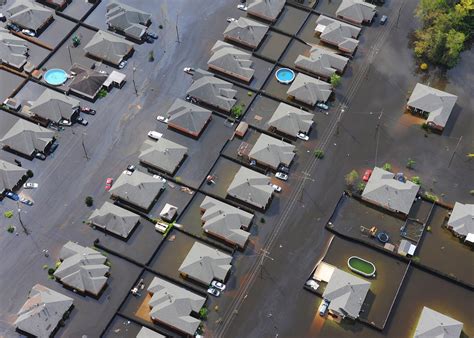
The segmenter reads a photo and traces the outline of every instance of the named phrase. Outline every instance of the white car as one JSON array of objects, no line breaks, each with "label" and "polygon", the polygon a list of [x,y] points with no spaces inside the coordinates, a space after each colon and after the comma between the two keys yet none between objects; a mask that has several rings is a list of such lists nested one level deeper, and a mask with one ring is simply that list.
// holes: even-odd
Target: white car
[{"label": "white car", "polygon": [[274,191],[279,193],[280,192],[282,191],[282,188],[279,186],[275,184],[270,184],[270,185],[273,189]]},{"label": "white car", "polygon": [[320,102],[316,104],[317,107],[324,110],[328,110],[329,108],[329,106],[323,103]]},{"label": "white car", "polygon": [[220,282],[214,280],[214,281],[211,282],[211,285],[212,287],[221,291],[224,291],[226,287],[226,285]]},{"label": "white car", "polygon": [[309,140],[309,136],[306,134],[302,132],[300,132],[297,134],[297,138],[301,139],[302,140],[307,141]]},{"label": "white car", "polygon": [[161,233],[165,233],[168,228],[170,225],[166,223],[158,221],[155,225],[155,230]]},{"label": "white car", "polygon": [[288,175],[284,173],[280,172],[277,172],[275,175],[275,177],[281,180],[286,181],[288,180]]},{"label": "white car", "polygon": [[160,180],[161,182],[166,183],[167,181],[166,179],[159,175],[153,175],[153,178],[156,179]]},{"label": "white car", "polygon": [[22,29],[22,31],[21,32],[26,35],[31,37],[35,37],[36,36],[34,32],[30,30],[26,29]]},{"label": "white car", "polygon": [[163,116],[157,116],[157,120],[166,124],[167,124],[169,119],[167,117]]},{"label": "white car", "polygon": [[190,67],[186,67],[182,70],[186,73],[192,75],[194,71],[194,69]]},{"label": "white car", "polygon": [[321,303],[320,307],[319,308],[319,312],[320,316],[325,316],[327,310],[329,305],[329,302],[327,300],[323,300]]},{"label": "white car", "polygon": [[119,69],[123,69],[127,64],[128,63],[127,60],[124,60],[120,62],[118,66]]},{"label": "white car", "polygon": [[66,126],[71,126],[72,124],[72,122],[68,120],[64,119],[60,121],[59,124],[59,125]]},{"label": "white car", "polygon": [[163,136],[163,134],[156,131],[149,131],[147,135],[149,135],[147,136],[153,139],[158,140]]},{"label": "white car", "polygon": [[210,287],[209,289],[208,287],[207,293],[208,293],[216,297],[219,297],[220,295],[220,291],[212,287]]},{"label": "white car", "polygon": [[230,23],[238,20],[234,19],[236,18],[229,17],[225,20]]},{"label": "white car", "polygon": [[38,186],[38,183],[25,183],[23,186],[23,188],[28,189],[34,189],[38,188],[39,184]]},{"label": "white car", "polygon": [[237,8],[243,11],[247,11],[248,9],[248,7],[244,4],[239,4],[238,3]]}]

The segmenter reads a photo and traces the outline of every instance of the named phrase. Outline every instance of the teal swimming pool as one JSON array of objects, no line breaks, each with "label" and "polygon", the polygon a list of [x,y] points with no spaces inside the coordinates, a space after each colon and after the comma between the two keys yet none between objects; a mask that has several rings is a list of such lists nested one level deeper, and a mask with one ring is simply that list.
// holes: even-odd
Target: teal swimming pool
[{"label": "teal swimming pool", "polygon": [[49,69],[44,75],[44,79],[48,84],[55,85],[60,85],[67,81],[68,76],[66,72],[64,70],[60,69]]}]

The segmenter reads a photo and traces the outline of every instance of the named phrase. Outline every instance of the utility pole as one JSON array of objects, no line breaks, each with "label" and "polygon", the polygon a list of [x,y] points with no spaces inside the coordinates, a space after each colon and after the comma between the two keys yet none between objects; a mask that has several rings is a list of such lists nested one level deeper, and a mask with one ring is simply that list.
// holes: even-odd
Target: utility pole
[{"label": "utility pole", "polygon": [[135,81],[135,75],[136,67],[134,63],[132,70],[132,84],[133,82],[134,90],[137,97],[138,95],[138,93]]},{"label": "utility pole", "polygon": [[180,42],[179,31],[178,27],[179,19],[179,14],[177,14],[176,19],[176,26],[175,24],[177,38],[177,42],[180,43],[181,41]]},{"label": "utility pole", "polygon": [[16,202],[18,203],[18,214],[19,222],[22,227],[25,234],[28,235],[29,235],[29,231],[28,230],[24,224],[21,218],[21,209],[19,203],[20,202]]},{"label": "utility pole", "polygon": [[82,146],[86,160],[90,160],[89,159],[86,149],[84,141],[84,135],[88,135],[84,132],[82,134],[82,141],[81,139]]},{"label": "utility pole", "polygon": [[458,147],[460,144],[463,136],[461,136],[458,141],[456,146],[453,152],[449,162],[448,167],[449,168],[451,164],[453,159]]},{"label": "utility pole", "polygon": [[380,121],[382,117],[383,113],[383,109],[382,109],[378,117],[377,122],[375,129],[376,133],[376,142],[375,153],[374,166],[377,166],[378,150],[379,141],[380,129]]},{"label": "utility pole", "polygon": [[269,252],[267,250],[261,249],[260,248],[260,253],[261,257],[259,265],[260,269],[260,278],[263,279],[263,266],[265,258],[267,258],[273,261],[274,260],[273,258],[269,256]]},{"label": "utility pole", "polygon": [[337,119],[336,126],[336,135],[340,134],[339,133],[340,121],[341,123],[342,116],[345,110],[345,106],[343,105],[341,109],[340,113]]},{"label": "utility pole", "polygon": [[69,57],[71,65],[72,66],[73,64],[72,57],[69,44],[68,43],[67,48]]}]

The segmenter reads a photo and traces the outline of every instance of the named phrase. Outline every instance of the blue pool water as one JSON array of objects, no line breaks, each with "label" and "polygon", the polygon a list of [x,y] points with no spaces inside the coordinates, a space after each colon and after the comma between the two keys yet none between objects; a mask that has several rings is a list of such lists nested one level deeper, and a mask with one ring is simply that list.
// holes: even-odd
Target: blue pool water
[{"label": "blue pool water", "polygon": [[290,69],[286,68],[280,68],[276,73],[275,75],[277,79],[280,83],[288,84],[292,82],[294,80],[295,76],[294,72]]},{"label": "blue pool water", "polygon": [[67,78],[68,78],[67,74],[64,70],[60,69],[49,69],[44,75],[44,79],[48,84],[55,85],[60,85],[66,82]]}]

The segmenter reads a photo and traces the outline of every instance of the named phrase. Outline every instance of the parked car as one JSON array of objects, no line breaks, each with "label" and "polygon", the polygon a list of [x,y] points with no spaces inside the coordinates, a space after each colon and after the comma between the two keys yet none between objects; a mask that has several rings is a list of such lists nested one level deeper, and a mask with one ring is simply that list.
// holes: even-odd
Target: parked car
[{"label": "parked car", "polygon": [[10,23],[7,23],[6,27],[11,30],[16,32],[20,32],[21,31],[20,27],[13,23],[9,22]]},{"label": "parked car", "polygon": [[155,225],[155,230],[161,233],[165,233],[168,228],[171,225],[169,224],[164,222],[158,221]]},{"label": "parked car", "polygon": [[129,171],[133,173],[136,169],[135,165],[131,164],[127,166],[127,171]]},{"label": "parked car", "polygon": [[328,110],[329,108],[329,106],[323,103],[319,102],[316,104],[317,107],[324,110]]},{"label": "parked car", "polygon": [[0,22],[5,22],[6,20],[6,18],[4,14],[0,12]]},{"label": "parked car", "polygon": [[372,170],[370,169],[366,169],[368,170],[365,170],[362,180],[366,182],[368,181],[372,173]]},{"label": "parked car", "polygon": [[297,134],[297,138],[301,139],[302,140],[307,141],[309,140],[309,136],[306,134],[302,132],[300,132]]},{"label": "parked car", "polygon": [[248,9],[248,7],[244,4],[239,4],[238,3],[237,8],[243,11],[247,11]]},{"label": "parked car", "polygon": [[61,121],[60,119],[59,125],[66,126],[71,126],[72,124],[72,122],[66,119],[62,119]]},{"label": "parked car", "polygon": [[194,72],[195,71],[194,68],[188,67],[186,67],[182,70],[186,73],[192,75]]},{"label": "parked car", "polygon": [[275,177],[281,180],[286,181],[288,180],[288,175],[284,173],[280,172],[277,172],[275,175]]},{"label": "parked car", "polygon": [[319,287],[319,285],[315,280],[311,279],[309,280],[304,284],[314,290],[317,290]]},{"label": "parked car", "polygon": [[97,114],[96,113],[96,110],[93,109],[89,107],[82,107],[81,106],[80,111],[86,114],[93,115]]},{"label": "parked car", "polygon": [[158,39],[158,37],[157,33],[156,33],[152,31],[147,31],[147,36],[148,36],[154,39]]},{"label": "parked car", "polygon": [[256,160],[252,160],[254,159],[250,160],[249,165],[252,166],[256,166],[257,163]]},{"label": "parked car", "polygon": [[281,163],[278,167],[277,171],[287,174],[289,174],[289,167],[286,166],[282,164]]},{"label": "parked car", "polygon": [[221,291],[224,291],[226,287],[226,285],[218,281],[215,281],[215,280],[211,282],[211,285],[212,287]]},{"label": "parked car", "polygon": [[125,60],[124,60],[120,62],[118,66],[119,69],[123,69],[127,64],[128,62]]},{"label": "parked car", "polygon": [[8,191],[5,196],[10,199],[15,200],[13,201],[18,201],[19,199],[19,198],[18,194],[14,193],[15,192]]},{"label": "parked car", "polygon": [[383,15],[380,20],[380,24],[383,25],[386,23],[388,18],[387,15]]},{"label": "parked car", "polygon": [[159,175],[153,175],[153,178],[160,180],[162,183],[166,183],[167,181],[166,179]]},{"label": "parked car", "polygon": [[26,35],[31,37],[35,37],[36,35],[33,31],[26,29],[22,29],[21,32]]},{"label": "parked car", "polygon": [[38,183],[33,183],[27,182],[29,183],[25,183],[23,186],[23,188],[28,189],[34,189],[38,188],[39,184],[38,186]]},{"label": "parked car", "polygon": [[207,293],[208,293],[216,297],[219,297],[220,295],[220,291],[212,287],[211,287],[207,289]]},{"label": "parked car", "polygon": [[236,21],[236,19],[231,17],[227,17],[226,21],[230,23]]},{"label": "parked car", "polygon": [[323,300],[319,308],[319,312],[320,316],[325,316],[327,310],[329,305],[329,302],[327,300]]},{"label": "parked car", "polygon": [[88,125],[88,121],[85,119],[81,117],[80,116],[80,121],[79,118],[78,118],[77,122],[80,124],[84,126],[87,126]]},{"label": "parked car", "polygon": [[149,135],[147,136],[153,139],[158,140],[163,136],[163,134],[156,131],[149,131],[147,135]]},{"label": "parked car", "polygon": [[46,159],[46,155],[41,152],[36,152],[35,155],[35,157],[41,160],[45,160]]},{"label": "parked car", "polygon": [[274,191],[279,193],[279,192],[283,191],[282,190],[281,186],[279,186],[275,184],[270,184],[270,185],[273,189]]},{"label": "parked car", "polygon": [[58,142],[54,142],[50,147],[49,152],[49,154],[51,154],[55,152],[59,145],[59,143]]},{"label": "parked car", "polygon": [[108,191],[111,189],[113,182],[113,178],[110,178],[110,177],[106,179],[106,181],[105,190]]},{"label": "parked car", "polygon": [[166,124],[168,123],[169,119],[167,117],[163,116],[157,116],[157,120]]},{"label": "parked car", "polygon": [[29,206],[33,206],[34,203],[32,203],[34,202],[28,199],[19,197],[21,198],[19,199],[21,203],[22,203]]}]

